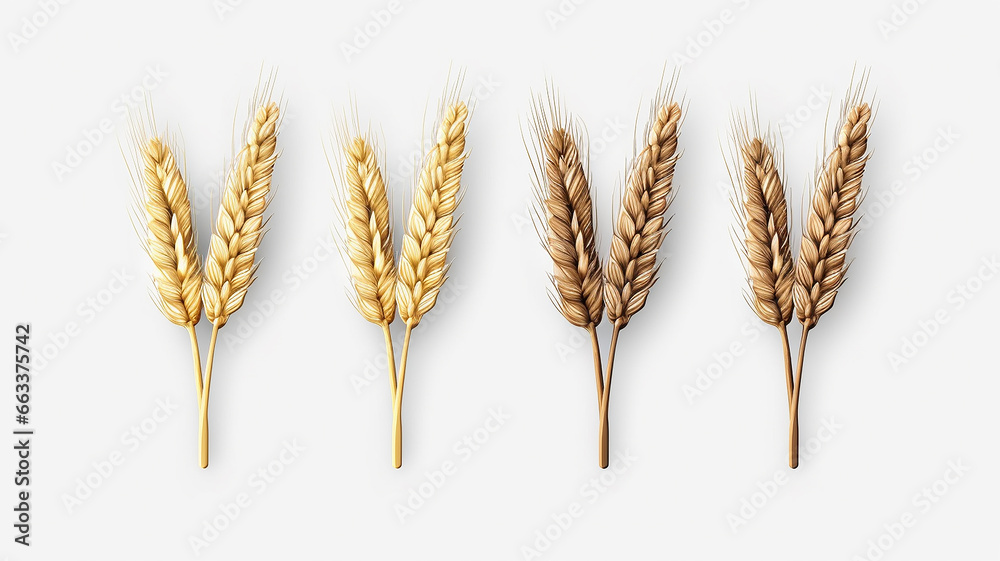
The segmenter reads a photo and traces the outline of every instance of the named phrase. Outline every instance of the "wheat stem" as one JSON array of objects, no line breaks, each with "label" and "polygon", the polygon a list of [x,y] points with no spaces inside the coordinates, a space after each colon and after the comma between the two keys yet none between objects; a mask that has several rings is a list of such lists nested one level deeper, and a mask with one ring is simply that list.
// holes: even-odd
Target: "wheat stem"
[{"label": "wheat stem", "polygon": [[603,395],[604,388],[603,377],[603,368],[597,332],[595,327],[592,323],[587,328],[591,336],[592,348],[596,381],[598,404],[599,408]]},{"label": "wheat stem", "polygon": [[194,371],[196,375],[196,385],[198,402],[200,406],[203,387],[202,368],[201,364],[200,351],[194,324],[188,323],[186,327],[190,337],[193,359]]},{"label": "wheat stem", "polygon": [[798,354],[797,368],[792,397],[790,404],[789,454],[789,467],[795,469],[798,465],[799,433],[798,414],[798,410],[802,372],[808,332],[811,328],[811,324],[805,321],[802,325],[802,334]]},{"label": "wheat stem", "polygon": [[405,332],[399,373],[398,384],[395,390],[393,408],[393,426],[392,430],[393,446],[393,463],[395,468],[400,468],[402,463],[402,431],[401,414],[403,390],[408,354],[410,338],[413,327],[408,321]]},{"label": "wheat stem", "polygon": [[599,447],[599,464],[602,469],[607,468],[609,464],[609,403],[613,369],[619,332],[624,327],[623,322],[620,318],[614,324],[608,358],[608,363],[600,406]]},{"label": "wheat stem", "polygon": [[776,326],[781,336],[783,351],[784,363],[786,379],[786,388],[789,407],[791,407],[793,392],[795,385],[793,378],[793,372],[791,358],[791,353],[787,330],[787,324],[782,323]]},{"label": "wheat stem", "polygon": [[381,325],[384,335],[387,356],[389,383],[390,381],[390,393],[393,403],[395,402],[396,384],[396,371],[393,347],[391,338],[391,334],[388,321],[384,321]]},{"label": "wheat stem", "polygon": [[200,466],[207,469],[209,460],[209,443],[208,410],[209,398],[215,351],[218,333],[220,327],[219,323],[213,323],[213,326],[207,358],[203,390],[201,395],[199,411],[199,433],[200,455]]}]

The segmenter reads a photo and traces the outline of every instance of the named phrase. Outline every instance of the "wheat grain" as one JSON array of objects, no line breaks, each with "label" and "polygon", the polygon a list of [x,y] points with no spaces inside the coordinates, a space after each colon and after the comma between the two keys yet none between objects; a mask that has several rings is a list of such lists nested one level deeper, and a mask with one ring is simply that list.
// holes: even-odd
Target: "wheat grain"
[{"label": "wheat grain", "polygon": [[356,294],[355,302],[360,313],[366,320],[380,325],[391,323],[395,317],[396,303],[395,295],[396,275],[391,228],[391,217],[386,189],[375,151],[371,141],[361,136],[356,136],[343,145],[344,161],[344,191],[342,198],[346,221],[345,247],[351,270],[351,276]]},{"label": "wheat grain", "polygon": [[844,103],[834,147],[827,157],[818,175],[805,222],[796,268],[794,292],[795,308],[802,327],[793,393],[790,403],[789,449],[789,467],[796,468],[798,464],[798,412],[805,351],[809,332],[818,322],[821,316],[831,308],[847,271],[846,254],[855,233],[854,215],[862,199],[862,178],[868,158],[867,143],[872,115],[870,104],[861,102],[868,74],[864,73],[858,86]]},{"label": "wheat grain", "polygon": [[[208,408],[216,345],[219,329],[225,325],[231,314],[239,309],[255,276],[255,255],[264,235],[265,213],[268,203],[274,164],[278,155],[276,148],[279,120],[279,106],[273,102],[257,104],[247,129],[246,142],[235,158],[224,189],[205,267],[205,284],[203,295],[206,316],[213,323],[200,406],[200,460],[202,469],[208,466]],[[270,85],[264,90],[269,93]]]},{"label": "wheat grain", "polygon": [[219,211],[205,266],[204,304],[206,316],[218,327],[224,326],[230,315],[241,307],[247,291],[254,279],[256,268],[254,264],[255,255],[264,235],[264,214],[268,203],[272,173],[277,154],[276,150],[279,110],[277,103],[270,102],[257,108],[247,133],[245,146],[239,152],[228,175],[220,204]]},{"label": "wheat grain", "polygon": [[854,215],[862,197],[862,178],[868,157],[867,144],[871,111],[867,102],[850,107],[843,116],[835,147],[830,153],[818,177],[807,215],[803,225],[803,234],[796,267],[794,294],[795,306],[799,320],[809,328],[816,325],[821,315],[830,309],[844,280],[847,269],[846,254],[855,233]]},{"label": "wheat grain", "polygon": [[147,105],[145,116],[130,115],[129,130],[131,148],[130,173],[133,179],[133,223],[140,234],[142,246],[150,257],[156,271],[152,276],[155,293],[152,298],[157,307],[169,321],[186,328],[190,339],[198,400],[200,401],[203,387],[201,360],[195,328],[201,317],[202,264],[197,251],[197,238],[187,188],[173,152],[168,143],[155,133],[156,128],[151,106]]},{"label": "wheat grain", "polygon": [[597,248],[591,187],[580,146],[580,134],[571,116],[565,115],[550,94],[547,104],[540,98],[535,100],[531,124],[536,160],[532,164],[535,171],[535,213],[541,226],[540,238],[553,263],[551,276],[553,300],[564,317],[574,326],[589,329],[600,324],[603,316],[603,276]]},{"label": "wheat grain", "polygon": [[145,198],[144,202],[146,234],[145,246],[155,267],[154,284],[159,298],[158,306],[166,318],[177,325],[190,326],[197,324],[201,316],[201,296],[202,274],[187,188],[171,149],[158,137],[151,137],[140,148],[143,166],[142,172]]},{"label": "wheat grain", "polygon": [[467,107],[463,101],[447,105],[438,130],[436,142],[427,155],[413,197],[399,264],[396,296],[400,318],[409,326],[415,327],[421,319],[434,305],[447,273],[447,255],[453,239],[456,218],[454,214],[458,204],[463,166],[466,158],[465,147]]},{"label": "wheat grain", "polygon": [[541,96],[534,98],[530,124],[533,148],[528,150],[533,172],[534,202],[532,217],[541,242],[552,262],[550,299],[566,320],[575,326],[587,329],[591,337],[598,403],[603,393],[603,377],[599,343],[596,328],[603,318],[603,274],[598,253],[592,193],[585,161],[586,150],[581,151],[581,135],[572,116],[563,111],[554,91],[548,89],[544,100]]},{"label": "wheat grain", "polygon": [[401,408],[411,334],[422,318],[434,305],[447,274],[447,255],[454,237],[455,213],[460,197],[462,172],[466,156],[465,149],[468,109],[464,102],[446,103],[438,130],[436,141],[427,154],[415,189],[399,264],[396,294],[400,317],[406,324],[398,377],[393,398],[393,463],[396,468],[402,467],[402,435]]},{"label": "wheat grain", "polygon": [[652,105],[652,118],[644,130],[644,146],[634,160],[627,180],[605,271],[604,299],[609,320],[613,323],[612,337],[608,355],[608,363],[600,404],[599,445],[599,465],[605,469],[609,464],[609,404],[615,357],[620,331],[626,327],[632,316],[643,308],[658,271],[657,254],[665,235],[666,212],[673,198],[672,181],[677,158],[677,142],[682,111],[679,104],[672,100],[676,74],[668,87],[660,89]]},{"label": "wheat grain", "polygon": [[658,269],[656,257],[665,235],[666,212],[672,199],[672,181],[676,160],[678,129],[681,117],[681,107],[662,94],[654,105],[655,117],[645,130],[645,145],[634,161],[627,181],[605,271],[604,299],[609,320],[621,328],[625,327],[633,315],[644,306],[650,289],[655,282]]},{"label": "wheat grain", "polygon": [[761,320],[772,326],[783,326],[790,322],[794,309],[792,292],[794,283],[793,263],[789,238],[786,195],[777,162],[777,153],[773,136],[761,134],[755,123],[736,119],[733,124],[732,139],[742,164],[742,173],[734,179],[739,199],[734,205],[742,232],[740,249],[746,265],[749,290],[747,296],[752,308]]},{"label": "wheat grain", "polygon": [[794,269],[789,238],[787,201],[777,161],[780,153],[776,148],[776,141],[773,135],[762,133],[756,118],[756,108],[751,101],[750,115],[741,117],[734,114],[731,135],[733,165],[727,164],[735,190],[733,207],[739,226],[738,246],[747,277],[748,287],[745,298],[758,317],[764,322],[777,328],[780,334],[784,361],[787,399],[791,405],[794,386],[791,352],[787,330],[794,311],[793,291]]},{"label": "wheat grain", "polygon": [[[396,387],[396,370],[389,326],[395,317],[396,306],[395,291],[397,279],[392,238],[392,219],[383,172],[380,168],[374,142],[371,136],[348,132],[346,115],[338,134],[340,147],[339,172],[334,172],[339,188],[334,198],[343,222],[342,234],[338,238],[345,264],[350,272],[351,282],[355,290],[351,300],[362,317],[382,328],[386,346],[390,395],[394,402]],[[354,130],[359,130],[355,121]]]}]

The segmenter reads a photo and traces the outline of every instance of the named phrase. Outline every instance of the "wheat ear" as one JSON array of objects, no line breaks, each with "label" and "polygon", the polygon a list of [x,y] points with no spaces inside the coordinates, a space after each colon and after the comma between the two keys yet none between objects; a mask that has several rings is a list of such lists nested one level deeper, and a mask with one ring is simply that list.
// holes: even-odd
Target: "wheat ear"
[{"label": "wheat ear", "polygon": [[619,332],[644,305],[658,273],[657,254],[665,235],[666,212],[673,198],[672,182],[677,156],[677,142],[682,111],[680,105],[672,100],[672,85],[658,94],[652,105],[652,118],[645,130],[643,147],[632,163],[624,190],[619,214],[611,244],[610,258],[606,261],[604,296],[609,321],[614,323],[600,411],[599,456],[601,468],[607,467],[609,458],[608,410],[614,361]]},{"label": "wheat ear", "polygon": [[854,215],[862,199],[862,177],[869,157],[867,146],[872,114],[869,104],[859,102],[866,79],[862,78],[862,84],[845,104],[835,144],[818,175],[806,219],[803,225],[803,234],[796,266],[794,293],[795,306],[802,328],[790,415],[789,450],[789,466],[794,469],[798,464],[798,409],[803,363],[808,332],[816,325],[822,314],[830,309],[847,272],[846,254],[855,233]]},{"label": "wheat ear", "polygon": [[200,410],[200,461],[203,468],[208,466],[208,404],[216,341],[219,330],[240,307],[255,276],[255,255],[265,232],[265,212],[270,199],[269,195],[274,164],[278,154],[276,148],[279,120],[279,107],[274,101],[257,106],[247,130],[245,144],[236,156],[227,178],[205,266],[205,279],[203,295],[206,316],[213,323]]},{"label": "wheat ear", "polygon": [[603,276],[596,242],[592,194],[580,141],[581,136],[570,115],[565,115],[551,90],[546,99],[535,98],[530,127],[534,150],[529,150],[534,174],[534,217],[541,241],[553,263],[550,297],[561,313],[572,325],[587,329],[591,336],[598,404],[603,393],[603,378],[600,351],[596,328],[601,322],[604,310],[603,295]]},{"label": "wheat ear", "polygon": [[423,315],[433,307],[447,274],[447,255],[454,237],[456,218],[454,214],[460,199],[461,177],[466,156],[465,143],[467,128],[468,108],[464,102],[453,102],[446,105],[437,133],[436,142],[425,157],[424,164],[415,188],[399,263],[396,296],[399,315],[406,325],[394,402],[393,443],[393,461],[396,468],[401,467],[402,456],[401,441],[402,436],[401,413],[403,391],[411,332],[419,323]]},{"label": "wheat ear", "polygon": [[345,136],[342,142],[343,164],[343,181],[339,200],[345,222],[345,233],[343,242],[355,292],[354,304],[363,318],[382,327],[386,345],[391,396],[394,400],[396,384],[395,364],[389,327],[395,316],[396,308],[395,292],[397,279],[391,228],[391,216],[387,193],[373,141],[363,136],[355,136],[349,139]]},{"label": "wheat ear", "polygon": [[762,134],[755,119],[734,117],[731,140],[734,150],[733,182],[736,189],[736,199],[733,206],[740,228],[739,246],[748,281],[747,301],[762,321],[777,328],[782,342],[788,403],[791,404],[793,389],[793,374],[787,328],[794,311],[793,295],[794,275],[789,237],[786,195],[777,161],[779,153],[774,137],[768,134]]},{"label": "wheat ear", "polygon": [[159,136],[147,136],[140,122],[133,122],[131,132],[134,153],[137,157],[137,167],[141,167],[141,188],[137,180],[137,202],[141,206],[144,235],[143,245],[154,265],[153,281],[156,292],[155,301],[159,309],[168,320],[185,328],[188,332],[192,347],[197,395],[200,403],[203,382],[200,357],[195,328],[201,317],[202,269],[187,188],[171,148]]}]

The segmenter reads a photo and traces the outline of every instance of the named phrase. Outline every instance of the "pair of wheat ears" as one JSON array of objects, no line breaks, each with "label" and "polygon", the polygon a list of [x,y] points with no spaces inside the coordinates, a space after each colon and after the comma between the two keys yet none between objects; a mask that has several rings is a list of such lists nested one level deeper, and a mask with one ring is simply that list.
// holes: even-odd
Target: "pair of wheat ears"
[{"label": "pair of wheat ears", "polygon": [[[798,257],[793,261],[790,241],[788,208],[780,161],[781,152],[774,135],[761,130],[752,105],[749,116],[734,116],[730,136],[731,152],[726,162],[735,190],[732,203],[737,225],[733,233],[749,285],[745,295],[747,302],[762,321],[778,329],[782,343],[789,415],[789,467],[796,468],[799,462],[799,407],[803,365],[808,333],[833,305],[848,270],[846,254],[856,232],[855,215],[863,197],[862,178],[869,155],[867,145],[873,114],[869,103],[863,101],[867,76],[864,72],[858,85],[850,87],[843,103],[833,142],[818,170],[803,225]],[[794,370],[787,328],[794,310],[801,324],[801,335],[796,366]]]},{"label": "pair of wheat ears", "polygon": [[[580,127],[572,116],[565,112],[551,90],[535,98],[529,126],[532,145],[528,152],[532,161],[535,202],[532,215],[542,244],[553,262],[550,299],[568,322],[589,332],[592,346],[599,412],[599,466],[607,469],[609,462],[609,407],[612,376],[619,333],[643,307],[658,275],[659,265],[657,255],[666,234],[667,211],[674,197],[672,182],[678,157],[677,144],[682,117],[681,104],[673,100],[676,77],[666,85],[662,85],[651,104],[649,120],[645,126],[641,148],[630,164],[613,233],[609,257],[602,268],[599,256],[586,150]],[[612,330],[606,370],[603,369],[597,328],[606,311]]]},{"label": "pair of wheat ears", "polygon": [[[207,257],[202,267],[187,187],[171,147],[157,132],[150,110],[145,121],[134,118],[130,130],[131,157],[126,156],[133,182],[133,221],[143,246],[153,263],[154,302],[168,320],[187,329],[191,342],[199,407],[199,444],[201,468],[208,467],[208,404],[218,331],[241,306],[256,274],[255,255],[264,235],[279,124],[279,105],[268,100],[272,88],[268,82],[254,98],[245,141],[229,171]],[[411,332],[433,307],[448,274],[447,254],[454,238],[463,167],[466,157],[465,142],[469,112],[466,103],[457,100],[458,87],[446,96],[436,139],[426,156],[416,186],[398,267],[394,256],[391,217],[386,188],[372,135],[349,134],[345,125],[338,138],[343,157],[340,172],[333,171],[341,188],[335,197],[344,224],[341,247],[347,260],[356,297],[351,300],[364,318],[381,326],[385,337],[393,411],[393,464],[398,469],[402,462],[402,398]],[[202,310],[213,324],[204,377],[196,330]],[[406,328],[397,378],[390,329],[397,311]]]},{"label": "pair of wheat ears", "polygon": [[[381,327],[384,335],[393,412],[392,435],[392,459],[395,469],[402,466],[402,403],[411,332],[434,306],[448,274],[448,253],[455,235],[458,219],[456,212],[462,195],[461,178],[467,154],[465,144],[470,113],[467,103],[457,100],[458,85],[442,99],[436,135],[424,158],[412,195],[412,201],[398,262],[394,253],[392,217],[386,186],[387,178],[380,164],[379,150],[372,132],[362,133],[356,122],[349,128],[346,117],[338,132],[331,170],[338,187],[334,198],[342,221],[340,245],[354,291],[351,301],[364,319]],[[398,313],[405,329],[397,376],[390,326]]]},{"label": "pair of wheat ears", "polygon": [[[608,414],[612,373],[619,332],[644,305],[658,272],[657,253],[665,237],[666,214],[673,197],[672,180],[677,158],[677,143],[682,107],[672,99],[676,75],[654,98],[640,149],[629,166],[608,259],[602,269],[597,250],[592,195],[579,127],[551,95],[535,99],[530,129],[533,142],[532,159],[535,199],[534,213],[536,228],[553,264],[551,300],[570,324],[587,330],[591,337],[599,410],[599,466],[606,469],[609,458]],[[862,177],[868,157],[867,142],[872,114],[869,104],[862,101],[867,74],[858,87],[849,89],[834,142],[816,177],[797,261],[792,261],[787,206],[774,135],[761,132],[756,120],[734,118],[731,140],[734,148],[733,163],[727,162],[736,192],[732,203],[740,231],[735,235],[750,285],[745,298],[761,320],[779,329],[783,348],[789,411],[789,467],[798,467],[798,409],[807,334],[831,307],[847,272],[846,254],[855,233],[854,215],[862,199]],[[613,327],[606,371],[602,375],[602,363],[597,328],[605,310]],[[793,372],[787,328],[794,310],[803,326],[797,366]]]},{"label": "pair of wheat ears", "polygon": [[[198,252],[197,236],[187,187],[170,142],[158,132],[150,109],[144,118],[132,118],[130,124],[130,154],[126,156],[133,182],[133,222],[142,244],[153,263],[153,299],[162,314],[173,323],[186,328],[190,336],[199,408],[199,458],[201,468],[207,468],[209,461],[209,398],[218,332],[242,305],[256,274],[255,255],[264,235],[273,169],[277,157],[276,142],[280,124],[278,104],[269,100],[271,89],[268,82],[254,97],[244,135],[245,141],[233,160],[227,176],[208,253],[203,263]],[[213,326],[203,377],[196,327],[203,312]]]}]

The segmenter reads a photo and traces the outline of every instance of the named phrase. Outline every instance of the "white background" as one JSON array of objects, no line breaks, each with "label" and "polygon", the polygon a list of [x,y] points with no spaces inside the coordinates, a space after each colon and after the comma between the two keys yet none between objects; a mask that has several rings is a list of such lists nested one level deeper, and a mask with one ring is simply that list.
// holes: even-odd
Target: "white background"
[{"label": "white background", "polygon": [[[894,32],[881,31],[903,0],[816,3],[785,1],[648,2],[408,2],[352,57],[342,51],[388,2],[331,3],[245,1],[226,12],[210,1],[68,3],[46,22],[36,1],[18,0],[2,5],[3,69],[2,325],[11,339],[16,322],[31,321],[35,354],[55,355],[33,378],[32,548],[12,543],[13,453],[3,453],[5,530],[0,556],[21,559],[195,559],[190,540],[243,491],[253,502],[199,554],[207,559],[526,559],[524,547],[543,547],[543,559],[856,559],[908,511],[916,522],[896,538],[881,537],[885,559],[997,559],[998,490],[996,324],[999,280],[979,278],[981,260],[997,255],[998,61],[995,2],[909,2]],[[622,334],[611,405],[612,451],[634,458],[616,475],[597,469],[597,412],[589,346],[545,299],[547,261],[526,218],[530,170],[519,130],[534,92],[550,77],[595,139],[591,165],[606,253],[614,198],[630,154],[635,117],[684,54],[679,87],[688,102],[665,265],[646,307]],[[197,211],[203,248],[208,242],[216,177],[230,156],[235,111],[240,122],[262,66],[278,68],[277,89],[286,105],[269,232],[261,250],[262,267],[245,306],[223,330],[212,394],[212,464],[205,472],[197,466],[197,420],[187,335],[158,314],[148,296],[148,265],[127,218],[129,181],[118,145],[125,125],[117,98],[140,90],[149,67],[166,75],[146,80],[159,124],[183,135],[188,184],[202,199]],[[823,137],[827,104],[838,105],[856,65],[871,68],[871,89],[879,103],[866,176],[868,222],[852,248],[851,278],[810,338],[801,399],[801,440],[815,450],[794,472],[786,467],[786,402],[777,333],[758,322],[741,298],[742,272],[728,235],[727,179],[720,150],[730,112],[756,93],[761,121],[784,127],[786,173],[795,225]],[[404,468],[390,467],[390,401],[384,375],[357,389],[366,365],[383,357],[382,336],[347,303],[343,264],[325,250],[335,215],[322,143],[331,137],[333,116],[356,98],[361,119],[382,130],[397,221],[412,177],[404,169],[448,79],[449,66],[467,69],[464,93],[479,99],[471,124],[462,228],[454,245],[450,300],[414,334],[405,398]],[[396,509],[447,460],[458,467],[402,524]],[[306,449],[261,493],[247,479],[279,457],[286,440]],[[177,407],[135,451],[121,437],[155,411],[158,398]],[[470,456],[453,447],[483,426],[492,408],[510,417]],[[940,309],[947,318],[904,365],[889,361]],[[946,475],[950,461],[969,467],[928,510],[913,498]],[[64,502],[89,475],[101,485],[71,511]],[[52,168],[80,145],[88,154],[60,178]],[[15,49],[10,40],[33,16],[45,24]],[[683,392],[709,367],[716,378],[690,401]],[[117,450],[125,459],[106,479],[91,474]],[[575,502],[583,513],[563,532],[551,526]],[[106,118],[114,130],[89,148],[86,134]],[[109,300],[109,283],[122,269],[132,280]],[[958,284],[978,290],[970,301],[953,292]],[[762,500],[776,472],[785,484]],[[68,321],[80,326],[74,337],[61,336]],[[824,421],[840,427],[822,443]],[[740,516],[743,499],[761,506]],[[912,158],[935,160],[921,170]],[[268,306],[275,290],[284,303]]]}]

